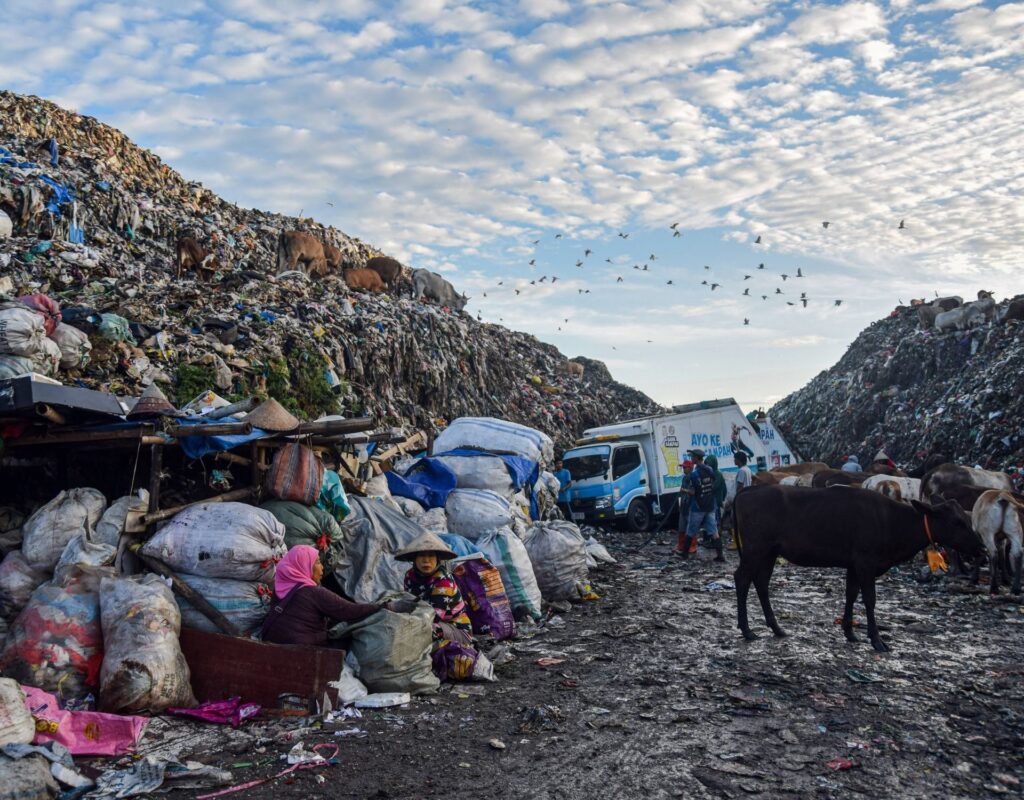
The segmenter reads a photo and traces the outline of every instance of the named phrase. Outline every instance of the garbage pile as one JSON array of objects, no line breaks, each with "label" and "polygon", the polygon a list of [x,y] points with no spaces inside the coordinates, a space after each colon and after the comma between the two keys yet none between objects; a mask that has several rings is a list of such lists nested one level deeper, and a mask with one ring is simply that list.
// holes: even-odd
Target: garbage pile
[{"label": "garbage pile", "polygon": [[[431,429],[434,420],[473,415],[501,416],[543,430],[565,446],[589,425],[661,411],[646,395],[614,382],[602,364],[581,358],[583,378],[558,350],[528,335],[474,320],[471,316],[405,296],[350,291],[338,274],[315,280],[296,269],[277,274],[277,248],[281,232],[303,230],[339,249],[342,266],[361,267],[377,253],[370,245],[315,221],[237,207],[182,177],[114,129],[40,99],[0,91],[0,296],[28,303],[47,316],[45,335],[22,308],[0,309],[17,329],[16,343],[0,341],[0,375],[19,374],[27,370],[117,394],[136,396],[155,381],[179,405],[210,387],[230,398],[267,393],[310,420],[326,413],[371,414],[383,423]],[[182,236],[192,237],[213,255],[209,282],[188,268],[179,276],[175,247]]]},{"label": "garbage pile", "polygon": [[962,330],[942,331],[921,327],[917,307],[900,306],[862,332],[835,366],[817,375],[809,384],[776,404],[769,412],[790,441],[807,460],[818,460],[837,465],[852,453],[863,463],[869,463],[880,448],[902,465],[915,466],[931,453],[943,453],[947,460],[996,468],[1024,463],[1024,436],[1018,423],[1024,413],[1024,323],[1005,313],[1019,297],[1000,303],[990,321]]}]

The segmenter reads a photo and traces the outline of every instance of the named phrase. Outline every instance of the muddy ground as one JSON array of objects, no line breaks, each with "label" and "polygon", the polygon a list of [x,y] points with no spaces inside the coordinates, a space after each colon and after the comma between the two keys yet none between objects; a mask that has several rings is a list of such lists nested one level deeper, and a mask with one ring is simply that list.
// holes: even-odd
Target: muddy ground
[{"label": "muddy ground", "polygon": [[[298,737],[308,745],[328,741],[339,745],[338,765],[302,771],[232,796],[238,798],[500,798],[575,799],[690,797],[896,797],[907,798],[1021,796],[1024,763],[1024,606],[953,578],[919,584],[916,569],[905,567],[879,581],[878,618],[893,652],[877,655],[867,643],[847,644],[836,621],[843,603],[843,573],[779,566],[772,581],[774,605],[789,638],[775,640],[764,626],[752,591],[751,612],[761,639],[745,643],[735,628],[735,591],[707,587],[718,579],[730,580],[738,556],[731,551],[724,566],[713,562],[713,550],[681,564],[657,543],[636,551],[636,534],[605,534],[605,541],[620,563],[593,573],[603,598],[556,617],[533,636],[512,643],[513,660],[497,667],[498,683],[446,688],[440,695],[346,723],[367,732],[364,737],[310,731]],[[290,745],[247,738],[271,735],[297,723],[250,726],[246,734],[196,733],[194,758],[232,770],[237,783],[282,770],[281,756]],[[551,667],[536,664],[541,658],[565,659]],[[201,736],[221,736],[218,744]]]}]

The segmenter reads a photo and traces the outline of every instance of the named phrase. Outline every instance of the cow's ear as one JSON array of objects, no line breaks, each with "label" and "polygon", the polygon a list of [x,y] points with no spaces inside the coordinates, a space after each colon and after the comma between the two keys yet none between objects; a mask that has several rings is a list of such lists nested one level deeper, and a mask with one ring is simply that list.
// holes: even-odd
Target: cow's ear
[{"label": "cow's ear", "polygon": [[915,510],[923,514],[926,514],[934,509],[931,505],[917,500],[911,500],[911,503]]}]

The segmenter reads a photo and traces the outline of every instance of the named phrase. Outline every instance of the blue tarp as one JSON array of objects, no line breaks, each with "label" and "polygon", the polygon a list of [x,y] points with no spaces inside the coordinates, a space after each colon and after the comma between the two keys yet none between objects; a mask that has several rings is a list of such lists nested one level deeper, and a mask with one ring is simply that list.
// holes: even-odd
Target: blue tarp
[{"label": "blue tarp", "polygon": [[439,535],[440,537],[459,558],[475,554],[481,554],[480,549],[471,541],[465,537],[457,534],[444,533]]},{"label": "blue tarp", "polygon": [[[179,444],[186,456],[191,459],[197,459],[210,453],[226,451],[245,443],[255,440],[269,437],[275,435],[259,429],[254,429],[247,435],[209,436],[195,436],[179,438]],[[209,424],[210,421],[199,418],[182,418],[177,420],[178,424],[184,425]],[[230,418],[225,418],[217,422],[235,422],[240,420]]]},{"label": "blue tarp", "polygon": [[6,148],[0,147],[0,164],[8,165],[24,169],[38,169],[39,165],[33,162],[25,161],[20,161]]},{"label": "blue tarp", "polygon": [[404,477],[392,471],[385,473],[391,494],[416,500],[427,509],[444,506],[451,491],[456,488],[457,481],[455,473],[441,462],[433,459],[425,458],[418,460]]},{"label": "blue tarp", "polygon": [[75,195],[74,190],[57,182],[48,176],[42,175],[38,178],[53,190],[53,193],[45,208],[59,218],[61,215],[60,205],[70,203],[75,199]]}]

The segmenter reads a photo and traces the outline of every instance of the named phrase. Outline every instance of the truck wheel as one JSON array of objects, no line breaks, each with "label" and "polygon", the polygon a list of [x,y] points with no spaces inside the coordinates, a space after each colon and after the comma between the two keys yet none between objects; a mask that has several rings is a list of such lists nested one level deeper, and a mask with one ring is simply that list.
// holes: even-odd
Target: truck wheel
[{"label": "truck wheel", "polygon": [[644,532],[649,528],[651,521],[651,511],[646,501],[640,498],[636,498],[629,505],[626,516],[626,521],[630,530],[634,532]]}]

